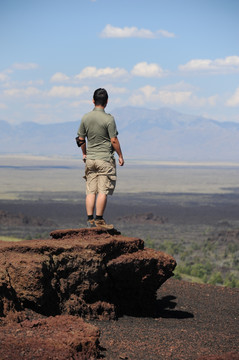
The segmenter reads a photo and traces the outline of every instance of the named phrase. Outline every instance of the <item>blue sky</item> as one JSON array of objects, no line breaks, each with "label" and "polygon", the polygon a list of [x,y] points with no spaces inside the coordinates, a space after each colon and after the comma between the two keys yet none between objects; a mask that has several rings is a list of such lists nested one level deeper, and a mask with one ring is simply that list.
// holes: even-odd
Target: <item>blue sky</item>
[{"label": "blue sky", "polygon": [[239,0],[84,0],[0,0],[0,119],[16,124],[27,121],[32,121],[44,124],[79,120],[84,112],[91,111],[93,91],[99,87],[105,87],[110,95],[107,111],[112,112],[116,108],[124,106],[138,106],[154,109],[166,107],[188,114],[200,115],[221,121],[239,121]]}]

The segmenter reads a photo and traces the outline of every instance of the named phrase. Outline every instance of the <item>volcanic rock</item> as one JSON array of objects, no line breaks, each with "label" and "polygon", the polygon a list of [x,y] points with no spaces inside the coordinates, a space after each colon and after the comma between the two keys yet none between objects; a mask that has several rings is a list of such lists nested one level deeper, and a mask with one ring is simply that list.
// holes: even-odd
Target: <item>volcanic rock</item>
[{"label": "volcanic rock", "polygon": [[68,360],[73,359],[92,360],[97,358],[100,354],[99,338],[101,333],[95,326],[85,323],[82,318],[93,319],[115,319],[118,315],[142,313],[143,309],[150,308],[156,301],[156,290],[171,276],[176,264],[175,260],[169,255],[149,249],[145,249],[143,240],[136,238],[130,238],[122,236],[116,231],[107,232],[98,228],[88,229],[55,230],[51,233],[52,239],[24,241],[16,243],[0,242],[0,360],[22,359],[26,360],[35,359],[45,360],[49,359]]},{"label": "volcanic rock", "polygon": [[95,326],[88,324],[81,318],[68,315],[60,315],[62,316],[51,317],[29,321],[27,319],[19,323],[14,323],[9,322],[4,326],[0,327],[0,360],[11,359],[16,359],[33,360],[31,359],[46,360],[52,359],[63,360],[71,359],[80,360],[93,360],[97,358],[99,354],[99,338],[100,332]]},{"label": "volcanic rock", "polygon": [[95,227],[95,229],[56,230],[51,233],[52,239],[24,241],[17,243],[8,243],[0,242],[0,316],[5,316],[11,311],[20,311],[27,308],[46,316],[65,314],[76,315],[89,319],[114,319],[119,315],[126,313],[136,313],[151,306],[156,298],[156,290],[171,276],[176,264],[175,260],[170,256],[161,252],[150,249],[145,249],[143,239],[125,237],[116,232],[107,232]]}]

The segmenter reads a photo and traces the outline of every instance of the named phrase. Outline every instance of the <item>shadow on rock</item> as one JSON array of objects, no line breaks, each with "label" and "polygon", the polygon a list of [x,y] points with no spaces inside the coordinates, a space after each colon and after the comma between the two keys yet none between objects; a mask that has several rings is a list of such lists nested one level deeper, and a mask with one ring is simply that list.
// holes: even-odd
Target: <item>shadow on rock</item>
[{"label": "shadow on rock", "polygon": [[138,305],[134,307],[129,308],[125,308],[123,313],[119,315],[123,316],[124,315],[142,318],[163,318],[186,319],[195,317],[192,313],[185,311],[175,310],[177,303],[172,300],[176,300],[176,296],[170,295],[162,298],[163,299],[158,299],[152,302],[148,302],[146,306],[143,302],[140,307]]},{"label": "shadow on rock", "polygon": [[176,296],[168,295],[170,296],[166,296],[161,299],[157,300],[157,304],[155,310],[155,317],[169,318],[182,319],[192,318],[195,316],[191,313],[186,311],[176,310],[175,309],[177,305],[178,304],[172,300],[176,300]]}]

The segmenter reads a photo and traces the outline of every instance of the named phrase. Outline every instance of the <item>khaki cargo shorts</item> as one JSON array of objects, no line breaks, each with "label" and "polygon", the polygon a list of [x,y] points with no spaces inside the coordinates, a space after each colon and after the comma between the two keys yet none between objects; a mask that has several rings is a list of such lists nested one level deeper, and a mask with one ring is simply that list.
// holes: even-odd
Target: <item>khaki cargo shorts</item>
[{"label": "khaki cargo shorts", "polygon": [[95,160],[87,159],[85,167],[85,174],[84,178],[86,179],[86,194],[95,194],[100,193],[112,195],[114,191],[116,183],[116,166],[115,159],[111,159],[110,161],[99,160]]}]

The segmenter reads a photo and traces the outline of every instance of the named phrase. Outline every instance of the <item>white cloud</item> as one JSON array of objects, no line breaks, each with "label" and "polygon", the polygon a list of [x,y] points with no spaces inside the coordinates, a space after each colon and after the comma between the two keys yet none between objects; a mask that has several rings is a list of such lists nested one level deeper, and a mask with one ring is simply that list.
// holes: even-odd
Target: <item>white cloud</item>
[{"label": "white cloud", "polygon": [[139,89],[144,95],[147,98],[149,98],[155,93],[156,89],[155,87],[148,85],[145,86]]},{"label": "white cloud", "polygon": [[156,31],[155,35],[157,36],[155,37],[159,37],[174,38],[175,36],[175,34],[170,32],[166,30],[159,30],[157,31]]},{"label": "white cloud", "polygon": [[66,75],[64,73],[58,72],[56,73],[51,77],[50,81],[53,82],[64,82],[69,80],[70,78]]},{"label": "white cloud", "polygon": [[112,79],[113,78],[121,78],[119,77],[125,78],[128,74],[126,70],[122,68],[109,68],[111,67],[101,68],[97,69],[96,67],[92,67],[90,66],[83,69],[80,74],[76,75],[76,79],[80,80],[88,78],[92,78],[109,77]]},{"label": "white cloud", "polygon": [[130,101],[133,105],[142,105],[146,103],[153,103],[158,104],[160,103],[166,105],[179,105],[188,102],[192,94],[190,91],[178,91],[158,90],[154,87],[147,85],[147,86],[140,88],[138,92],[137,92],[131,96]]},{"label": "white cloud", "polygon": [[197,72],[202,71],[218,73],[233,72],[238,72],[239,70],[239,56],[230,56],[223,59],[217,59],[213,60],[207,59],[194,59],[183,65],[180,65],[179,68],[180,71],[189,72]]},{"label": "white cloud", "polygon": [[212,96],[211,96],[207,98],[206,97],[206,101],[209,105],[213,106],[216,106],[216,104],[218,100],[218,95],[214,95]]},{"label": "white cloud", "polygon": [[35,80],[21,81],[15,81],[9,80],[3,84],[4,88],[12,89],[16,89],[15,88],[22,91],[23,90],[26,88],[37,88],[38,86],[42,86],[44,83],[44,81],[40,79],[39,80]]},{"label": "white cloud", "polygon": [[239,87],[238,87],[232,97],[227,100],[226,104],[227,106],[234,107],[239,106]]},{"label": "white cloud", "polygon": [[7,105],[3,103],[0,103],[0,109],[5,110],[3,109],[7,109]]},{"label": "white cloud", "polygon": [[[9,80],[9,74],[11,74],[15,71],[13,70],[27,70],[34,69],[38,68],[38,64],[34,63],[16,63],[11,66],[11,67],[6,69],[0,73],[0,82],[10,81]],[[30,83],[29,81],[29,85],[31,85]],[[9,85],[7,84],[6,84],[7,86]],[[33,85],[33,82],[32,83]]]},{"label": "white cloud", "polygon": [[161,102],[166,105],[179,105],[188,102],[192,94],[190,91],[182,91],[174,92],[163,90],[158,92],[158,97]]},{"label": "white cloud", "polygon": [[105,26],[100,35],[101,37],[106,38],[151,38],[149,39],[156,38],[165,37],[170,38],[175,37],[175,35],[165,30],[160,30],[153,32],[151,30],[145,29],[139,29],[136,27],[126,27],[122,28],[118,27],[115,27],[109,24]]},{"label": "white cloud", "polygon": [[16,63],[12,65],[12,68],[18,70],[29,70],[38,68],[38,64],[34,63]]},{"label": "white cloud", "polygon": [[8,77],[5,73],[0,73],[0,81],[2,82],[7,81]]},{"label": "white cloud", "polygon": [[161,77],[164,75],[164,71],[163,70],[158,64],[154,63],[149,64],[146,62],[141,62],[137,64],[136,64],[132,70],[131,72],[133,76],[150,77]]},{"label": "white cloud", "polygon": [[4,95],[15,97],[26,97],[39,95],[41,92],[40,90],[35,87],[28,87],[26,88],[16,88],[8,89],[3,91]]},{"label": "white cloud", "polygon": [[63,86],[53,86],[48,93],[49,96],[54,97],[68,98],[73,97],[77,97],[84,93],[89,91],[89,88],[86,86],[80,87],[82,88],[77,87]]},{"label": "white cloud", "polygon": [[190,61],[184,65],[179,65],[179,69],[182,71],[194,71],[205,70],[209,70],[211,65],[212,61],[207,59],[195,59]]},{"label": "white cloud", "polygon": [[152,104],[155,106],[159,106],[159,104],[166,106],[175,106],[186,105],[192,107],[202,107],[207,105],[211,106],[215,106],[217,100],[217,96],[213,96],[206,98],[201,98],[194,95],[192,91],[187,90],[181,91],[173,91],[165,89],[161,89],[159,90],[152,86],[148,85],[139,89],[134,93],[132,95],[129,100],[130,103],[135,106],[139,105],[141,106],[146,104]]},{"label": "white cloud", "polygon": [[188,105],[192,107],[196,107],[201,108],[207,106],[214,107],[216,104],[218,100],[218,95],[214,95],[209,97],[199,97],[195,95],[192,95],[189,100],[187,104]]}]

